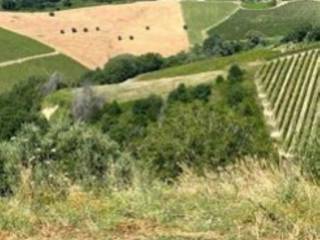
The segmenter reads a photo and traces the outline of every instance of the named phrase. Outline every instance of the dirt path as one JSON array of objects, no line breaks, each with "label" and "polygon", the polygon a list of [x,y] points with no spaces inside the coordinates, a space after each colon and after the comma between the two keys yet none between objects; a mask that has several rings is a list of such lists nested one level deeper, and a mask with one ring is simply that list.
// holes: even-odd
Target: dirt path
[{"label": "dirt path", "polygon": [[61,54],[58,51],[54,51],[54,52],[42,54],[36,55],[31,56],[14,60],[12,60],[4,62],[0,62],[0,68],[10,66],[10,65],[21,64],[21,63],[37,59],[50,57],[55,56]]},{"label": "dirt path", "polygon": [[115,84],[93,87],[97,95],[102,96],[108,101],[116,100],[121,102],[122,101],[134,100],[149,96],[151,94],[165,95],[169,92],[176,88],[180,84],[184,84],[190,86],[208,82],[213,81],[220,75],[225,76],[226,72],[222,70],[214,71],[197,74],[190,75],[186,76],[181,76],[169,78],[164,78],[155,80],[135,81],[135,79],[130,80],[119,84]]},{"label": "dirt path", "polygon": [[[218,22],[206,28],[201,31],[201,36],[202,34],[203,39],[206,39],[208,36],[207,32],[211,29],[217,26],[226,21],[234,15],[241,7],[241,2],[239,1],[232,1],[232,3],[234,3],[238,5],[238,6],[235,10],[225,17]],[[216,2],[223,2],[221,1],[213,1]]]}]

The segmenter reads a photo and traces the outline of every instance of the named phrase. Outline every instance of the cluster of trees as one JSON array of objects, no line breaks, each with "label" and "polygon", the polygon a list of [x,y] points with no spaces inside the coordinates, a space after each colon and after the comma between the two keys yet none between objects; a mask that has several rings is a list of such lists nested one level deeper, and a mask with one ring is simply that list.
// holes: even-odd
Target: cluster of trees
[{"label": "cluster of trees", "polygon": [[[185,166],[195,169],[200,174],[206,169],[215,169],[247,156],[262,158],[274,157],[274,152],[272,142],[264,122],[260,107],[257,103],[254,83],[247,79],[244,71],[236,65],[230,67],[227,78],[221,76],[211,83],[188,87],[182,84],[169,93],[167,97],[152,95],[146,98],[121,104],[116,102],[101,104],[89,88],[82,93],[85,97],[74,101],[71,112],[74,120],[65,117],[56,119],[49,124],[40,116],[39,109],[43,96],[59,88],[60,79],[59,75],[53,75],[48,82],[34,78],[18,85],[10,92],[0,96],[0,194],[5,195],[14,193],[19,183],[20,174],[23,169],[31,169],[33,183],[61,187],[57,181],[63,179],[85,186],[107,186],[115,177],[123,182],[130,181],[131,164],[135,165],[135,169],[143,169],[150,177],[159,178],[167,181],[176,178]],[[88,107],[89,112],[81,111]]]},{"label": "cluster of trees", "polygon": [[45,126],[46,122],[39,114],[40,107],[40,103],[43,96],[42,91],[42,87],[44,82],[43,79],[34,78],[30,78],[29,80],[22,82],[17,85],[9,92],[3,93],[0,97],[0,140],[9,139],[13,136],[19,131],[23,124],[30,123],[37,123],[38,125]]},{"label": "cluster of trees", "polygon": [[307,24],[302,24],[297,27],[286,35],[281,41],[281,42],[285,43],[292,42],[296,43],[301,42],[309,42],[320,41],[320,28],[319,26],[315,26],[309,23],[305,23]]},{"label": "cluster of trees", "polygon": [[58,7],[58,4],[63,4],[63,6],[68,7],[72,6],[72,2],[69,0],[62,0],[64,1],[58,0],[2,0],[2,8],[6,10],[12,10],[31,9],[35,9],[39,10],[49,8],[54,8]]},{"label": "cluster of trees", "polygon": [[[75,3],[71,0],[1,0],[1,5],[3,9],[8,10],[14,11],[26,9],[33,10],[54,9],[58,10],[62,7],[70,7]],[[85,1],[92,1],[104,3],[110,3],[126,2],[126,0],[82,0]]]},{"label": "cluster of trees", "polygon": [[252,82],[245,79],[245,73],[236,64],[230,68],[227,80],[220,76],[214,83],[200,85],[192,87],[187,87],[182,84],[169,93],[166,99],[153,95],[147,98],[123,104],[115,102],[106,104],[89,123],[97,126],[120,145],[124,150],[136,158],[137,163],[142,165],[152,176],[164,179],[170,179],[179,175],[184,165],[197,169],[200,173],[206,168],[214,168],[228,164],[237,159],[246,156],[254,156],[266,158],[273,154],[273,147],[259,107],[256,102],[255,88]]},{"label": "cluster of trees", "polygon": [[98,84],[109,84],[122,82],[128,79],[138,75],[144,73],[160,69],[164,63],[164,59],[161,55],[152,53],[148,53],[140,56],[136,56],[128,54],[118,56],[112,59],[105,65],[103,69],[98,69],[94,71],[91,71],[85,74],[82,78],[82,83],[88,80],[91,82]]},{"label": "cluster of trees", "polygon": [[228,56],[257,47],[257,46],[267,44],[264,38],[259,32],[250,32],[245,41],[227,41],[216,35],[209,36],[202,45],[198,45],[194,47],[188,52],[182,52],[169,57],[162,57],[161,55],[154,53],[150,53],[139,56],[136,56],[128,54],[118,56],[112,59],[101,69],[97,69],[93,71],[90,71],[83,75],[81,79],[80,84],[87,81],[94,84],[110,84],[122,82],[128,79],[136,76],[145,73],[192,62],[210,57],[215,57]]}]

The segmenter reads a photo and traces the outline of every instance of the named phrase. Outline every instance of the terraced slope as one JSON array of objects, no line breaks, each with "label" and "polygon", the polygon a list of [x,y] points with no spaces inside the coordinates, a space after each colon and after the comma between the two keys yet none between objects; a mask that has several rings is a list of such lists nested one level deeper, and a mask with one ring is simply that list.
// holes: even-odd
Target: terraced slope
[{"label": "terraced slope", "polygon": [[320,123],[319,119],[320,115],[320,50],[312,50],[291,55],[270,61],[263,66],[258,73],[257,80],[258,92],[265,108],[265,114],[273,130],[272,136],[280,139],[282,143],[282,153],[293,154],[302,151],[308,142],[312,140],[315,126]]}]

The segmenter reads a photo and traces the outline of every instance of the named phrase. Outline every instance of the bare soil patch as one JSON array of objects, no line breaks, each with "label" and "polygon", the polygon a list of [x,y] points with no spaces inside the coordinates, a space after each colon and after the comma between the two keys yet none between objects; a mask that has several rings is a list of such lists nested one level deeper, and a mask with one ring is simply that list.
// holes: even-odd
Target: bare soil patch
[{"label": "bare soil patch", "polygon": [[[92,7],[55,12],[54,18],[47,13],[24,13],[0,12],[0,27],[6,28],[42,42],[71,57],[91,69],[104,65],[110,58],[123,53],[141,54],[149,52],[156,52],[166,56],[174,54],[187,49],[189,46],[186,30],[182,27],[185,25],[180,5],[178,1],[164,0],[165,1],[145,2],[140,2],[131,4],[113,5]],[[147,31],[146,26],[149,27]]]}]

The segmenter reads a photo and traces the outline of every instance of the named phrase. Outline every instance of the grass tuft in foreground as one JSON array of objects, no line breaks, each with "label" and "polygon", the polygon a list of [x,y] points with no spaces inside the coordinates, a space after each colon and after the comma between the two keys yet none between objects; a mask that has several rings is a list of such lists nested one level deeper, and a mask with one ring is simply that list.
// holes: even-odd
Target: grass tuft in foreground
[{"label": "grass tuft in foreground", "polygon": [[58,194],[43,189],[41,197],[32,193],[27,171],[20,191],[15,198],[1,200],[0,207],[2,213],[0,217],[0,236],[9,236],[14,239],[67,239],[217,239],[317,239],[320,235],[319,195],[320,187],[302,176],[298,166],[289,164],[280,168],[258,164],[258,161],[249,160],[221,170],[217,173],[209,172],[201,178],[185,168],[185,172],[174,185],[169,185],[159,182],[146,183],[141,176],[136,175],[135,179],[130,187],[121,190],[117,188],[96,194],[83,191],[80,187],[64,184],[68,189],[68,193],[65,198],[57,198]]}]

